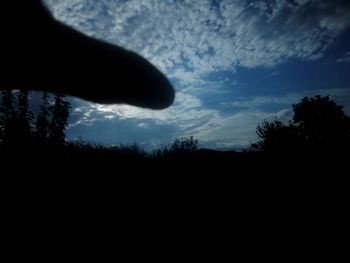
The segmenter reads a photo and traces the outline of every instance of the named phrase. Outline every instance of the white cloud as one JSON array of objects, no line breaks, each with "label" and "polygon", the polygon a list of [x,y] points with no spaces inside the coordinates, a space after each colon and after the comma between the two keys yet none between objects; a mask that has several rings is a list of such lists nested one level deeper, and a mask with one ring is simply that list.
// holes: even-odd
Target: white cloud
[{"label": "white cloud", "polygon": [[262,96],[243,98],[237,98],[232,101],[225,101],[220,104],[224,107],[235,107],[243,109],[250,109],[250,110],[264,107],[274,105],[274,106],[291,107],[292,104],[297,103],[304,97],[311,97],[317,95],[330,96],[334,101],[340,105],[344,105],[345,107],[344,109],[346,113],[350,115],[350,110],[349,106],[350,98],[350,88],[346,88],[344,89],[319,89],[303,91],[304,92],[292,93],[286,94],[282,96]]},{"label": "white cloud", "polygon": [[[174,128],[167,138],[167,141],[162,140],[162,143],[169,143],[176,137],[193,136],[200,141],[201,145],[205,147],[219,148],[240,147],[245,147],[256,140],[255,131],[256,124],[264,119],[274,117],[278,113],[267,113],[256,110],[246,110],[227,116],[221,114],[219,110],[207,109],[203,108],[200,100],[187,94],[179,93],[174,106],[166,110],[160,111],[155,111],[147,110],[125,105],[104,106],[102,105],[85,103],[85,106],[79,106],[78,111],[74,110],[75,114],[83,115],[74,122],[70,128],[75,128],[82,125],[93,126],[101,125],[101,120],[106,118],[106,116],[115,116],[114,122],[108,124],[111,127],[117,126],[125,121],[134,123],[141,135],[145,129],[152,127],[155,139],[161,133],[164,126],[170,126]],[[147,120],[152,120],[152,125],[147,124]],[[118,138],[118,131],[114,137]],[[110,122],[112,118],[107,118]]]},{"label": "white cloud", "polygon": [[350,63],[350,52],[344,52],[346,53],[342,56],[344,57],[339,58],[337,61],[337,63]]},{"label": "white cloud", "polygon": [[[240,107],[241,111],[227,115],[217,109],[204,108],[199,95],[205,92],[224,92],[222,87],[228,87],[221,81],[211,81],[207,79],[210,74],[225,71],[234,72],[238,66],[247,68],[264,67],[272,67],[293,59],[302,60],[314,60],[320,58],[336,39],[350,24],[350,5],[346,1],[302,0],[289,1],[279,0],[272,1],[224,0],[219,1],[201,0],[106,0],[102,1],[88,0],[46,0],[58,19],[88,34],[125,47],[140,53],[160,68],[176,83],[178,91],[176,100],[173,106],[163,111],[152,111],[124,105],[106,106],[79,101],[79,107],[75,109],[71,129],[87,125],[91,127],[107,122],[111,130],[120,133],[116,127],[119,122],[127,123],[123,138],[127,138],[128,134],[138,131],[144,142],[146,137],[153,146],[172,138],[184,136],[195,136],[207,147],[220,148],[246,146],[256,140],[255,127],[260,121],[277,116],[283,119],[290,117],[290,105],[309,93],[290,94],[279,97],[266,97],[244,98],[225,101],[221,106],[226,107]],[[332,94],[341,99],[350,98],[343,90],[332,90]],[[273,112],[260,109],[268,105],[277,105],[279,109]],[[102,137],[113,138],[113,134],[106,131]],[[164,137],[164,127],[169,127],[169,136]],[[155,135],[144,136],[151,129]]]},{"label": "white cloud", "polygon": [[81,115],[74,124],[73,122],[71,126],[80,125],[88,125],[92,122],[97,121],[105,116],[116,116],[116,118],[120,120],[127,119],[135,119],[140,121],[150,119],[161,125],[176,125],[179,131],[185,130],[193,126],[196,126],[207,119],[210,119],[213,110],[206,109],[202,109],[202,102],[196,97],[180,92],[176,95],[176,100],[173,106],[165,110],[160,111],[156,111],[144,109],[126,105],[111,105],[107,106],[98,104],[86,103],[79,101],[78,106],[79,104],[78,110],[73,109],[73,113]]},{"label": "white cloud", "polygon": [[217,71],[226,70],[234,70],[237,65],[250,68],[261,66],[273,66],[291,59],[312,60],[322,57],[325,51],[339,34],[349,27],[350,21],[350,4],[339,1],[310,0],[306,1],[273,1],[254,1],[222,0],[213,5],[213,1],[207,0],[178,1],[172,0],[131,0],[127,1],[117,0],[96,1],[92,0],[46,0],[58,18],[86,33],[126,47],[143,55],[154,63],[168,74],[192,81],[198,76]]},{"label": "white cloud", "polygon": [[301,95],[299,94],[287,94],[289,95],[278,97],[266,96],[252,97],[248,98],[250,99],[244,98],[242,99],[236,98],[236,100],[227,102],[222,102],[221,105],[226,107],[230,107],[247,108],[253,108],[262,107],[268,105],[276,104],[281,105],[289,105],[292,103],[297,101]]}]

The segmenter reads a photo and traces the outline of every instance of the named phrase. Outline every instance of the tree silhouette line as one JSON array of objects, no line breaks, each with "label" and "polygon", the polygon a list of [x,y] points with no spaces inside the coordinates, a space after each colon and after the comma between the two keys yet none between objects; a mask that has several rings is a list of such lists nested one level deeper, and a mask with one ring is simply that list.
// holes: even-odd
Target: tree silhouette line
[{"label": "tree silhouette line", "polygon": [[43,93],[39,111],[36,117],[29,109],[29,92],[21,90],[14,92],[10,90],[1,90],[0,95],[0,145],[3,147],[10,146],[12,147],[16,145],[23,146],[30,144],[46,144],[61,145],[65,143],[65,131],[68,124],[69,113],[70,107],[70,103],[64,99],[65,97],[59,94],[49,94],[46,92]]},{"label": "tree silhouette line", "polygon": [[258,142],[251,145],[251,150],[255,151],[259,151],[267,153],[293,153],[298,152],[303,153],[314,152],[318,153],[333,152],[341,153],[349,149],[350,143],[350,117],[345,114],[342,106],[337,104],[327,96],[322,96],[318,95],[314,97],[304,97],[299,103],[291,105],[294,113],[293,120],[286,124],[279,120],[268,121],[266,120],[257,126],[256,132],[260,139]]},{"label": "tree silhouette line", "polygon": [[[287,124],[277,119],[270,121],[265,120],[257,126],[256,132],[259,137],[259,141],[251,145],[249,149],[241,154],[234,151],[224,152],[212,150],[199,149],[197,140],[192,137],[177,139],[171,144],[155,150],[149,154],[136,144],[132,145],[108,146],[99,145],[83,142],[66,142],[65,133],[68,123],[70,103],[66,101],[64,96],[57,94],[42,93],[40,108],[35,116],[29,109],[29,95],[27,91],[16,91],[2,90],[0,94],[0,149],[11,149],[15,146],[37,145],[60,146],[61,156],[68,158],[78,158],[88,160],[128,160],[166,160],[182,162],[186,160],[196,160],[193,162],[207,160],[209,165],[210,160],[230,161],[234,159],[245,164],[260,155],[256,155],[252,152],[257,152],[265,154],[274,153],[289,153],[296,157],[310,152],[323,154],[328,157],[332,153],[343,153],[350,148],[350,117],[345,114],[342,106],[338,105],[327,96],[304,97],[299,103],[291,105],[295,116]],[[39,146],[38,151],[32,147],[29,152],[50,153],[58,153],[58,147],[44,148],[52,151],[41,151]]]}]

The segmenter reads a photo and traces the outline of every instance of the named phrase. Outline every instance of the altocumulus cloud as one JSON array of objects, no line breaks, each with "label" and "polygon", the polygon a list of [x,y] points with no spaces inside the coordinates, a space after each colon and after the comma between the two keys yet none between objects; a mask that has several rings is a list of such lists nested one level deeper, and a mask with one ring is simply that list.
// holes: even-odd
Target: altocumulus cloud
[{"label": "altocumulus cloud", "polygon": [[[234,73],[239,67],[249,68],[266,67],[271,68],[292,60],[313,61],[323,57],[326,51],[335,41],[337,37],[350,26],[350,3],[346,1],[308,0],[296,0],[292,1],[280,0],[271,1],[225,0],[106,0],[102,1],[88,0],[46,0],[49,7],[58,19],[89,35],[123,46],[144,56],[162,70],[174,83],[178,92],[174,106],[161,112],[156,112],[125,106],[105,106],[82,103],[76,107],[74,122],[71,129],[87,125],[91,126],[104,121],[121,127],[124,121],[142,132],[149,126],[156,135],[148,137],[154,141],[159,135],[164,133],[164,126],[169,135],[161,138],[169,142],[174,136],[194,135],[212,147],[226,147],[247,144],[255,139],[254,130],[257,121],[271,116],[271,112],[255,111],[236,112],[228,116],[219,110],[204,106],[203,99],[195,90],[202,86],[202,92],[220,92],[224,89],[234,89],[235,85],[228,85],[222,81],[210,82],[206,80],[207,76],[226,71]],[[236,133],[239,126],[241,132]]]},{"label": "altocumulus cloud", "polygon": [[254,67],[259,66],[272,66],[292,58],[313,59],[320,57],[327,48],[342,31],[349,25],[350,17],[350,4],[345,1],[300,0],[290,1],[281,0],[271,1],[238,1],[185,0],[181,1],[171,0],[109,0],[105,1],[83,0],[64,0],[58,1],[46,0],[57,18],[88,34],[126,47],[143,55],[164,70],[171,73],[179,67],[185,67],[197,73],[206,73],[216,70],[232,70],[236,66]]}]

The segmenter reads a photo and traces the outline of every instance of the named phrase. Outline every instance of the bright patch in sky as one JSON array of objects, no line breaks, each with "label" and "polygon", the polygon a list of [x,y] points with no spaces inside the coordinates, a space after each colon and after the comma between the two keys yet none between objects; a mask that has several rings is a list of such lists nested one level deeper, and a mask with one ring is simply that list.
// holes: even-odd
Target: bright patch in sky
[{"label": "bright patch in sky", "polygon": [[149,149],[172,141],[174,137],[193,136],[205,147],[225,149],[245,147],[256,140],[255,127],[262,120],[276,117],[287,120],[291,115],[291,105],[303,97],[317,94],[330,95],[350,113],[350,21],[350,1],[332,0],[264,0],[259,1],[237,0],[108,0],[101,1],[88,0],[46,0],[54,15],[61,21],[91,36],[123,46],[144,56],[164,72],[173,83],[177,91],[175,104],[164,111],[153,111],[122,105],[106,106],[93,104],[73,99],[73,112],[68,133],[69,137],[104,143],[130,143],[137,142]]}]

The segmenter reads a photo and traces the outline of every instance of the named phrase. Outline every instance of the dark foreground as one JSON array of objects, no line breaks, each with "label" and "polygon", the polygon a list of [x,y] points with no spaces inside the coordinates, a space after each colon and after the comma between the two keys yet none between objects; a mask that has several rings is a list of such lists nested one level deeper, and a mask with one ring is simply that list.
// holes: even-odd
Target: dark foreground
[{"label": "dark foreground", "polygon": [[[311,254],[311,243],[319,248],[329,243],[336,245],[334,233],[341,233],[347,217],[346,203],[348,192],[348,171],[341,169],[349,165],[340,154],[326,155],[269,155],[258,153],[221,152],[202,149],[197,151],[165,153],[152,156],[146,155],[135,148],[119,151],[103,148],[69,146],[34,147],[2,149],[0,153],[3,224],[10,232],[10,238],[16,238],[15,232],[29,237],[22,242],[30,243],[33,236],[43,235],[43,241],[48,237],[63,237],[65,244],[75,246],[78,239],[81,244],[97,241],[111,247],[110,238],[121,241],[120,248],[133,254],[135,245],[143,256],[150,254],[149,246],[156,245],[158,250],[179,256],[189,248],[194,253],[215,259],[221,258],[216,252],[210,256],[206,251],[238,249],[247,256],[270,254],[265,246],[289,258],[295,256],[306,248]],[[185,247],[179,251],[178,246]]]},{"label": "dark foreground", "polygon": [[163,178],[180,177],[186,178],[201,177],[224,178],[247,178],[251,176],[255,178],[267,178],[271,176],[302,178],[326,176],[346,176],[348,168],[348,159],[346,153],[338,152],[312,152],[274,153],[222,151],[203,149],[190,151],[182,150],[175,151],[167,150],[148,153],[136,146],[116,147],[106,147],[83,144],[69,144],[65,145],[38,145],[2,147],[0,151],[1,172],[2,176],[19,175],[33,176],[40,175],[68,177],[73,178],[79,176],[92,176],[102,178],[122,178],[134,176],[148,178],[159,176]]},{"label": "dark foreground", "polygon": [[128,210],[141,205],[152,206],[156,204],[166,208],[180,203],[183,209],[194,210],[208,206],[231,210],[237,206],[243,209],[267,209],[272,204],[282,209],[296,202],[299,208],[307,210],[320,209],[325,206],[336,207],[347,199],[348,187],[348,157],[339,153],[326,154],[316,153],[282,154],[276,155],[252,152],[223,152],[204,149],[186,152],[160,152],[152,155],[146,154],[136,147],[128,147],[118,150],[109,148],[81,145],[51,146],[39,146],[3,149],[0,154],[1,166],[1,184],[9,199],[21,197],[20,202],[26,202],[26,199],[41,203],[50,200],[55,203],[65,200],[68,207],[74,207],[91,205],[97,202],[99,206],[114,205],[130,206]]}]

